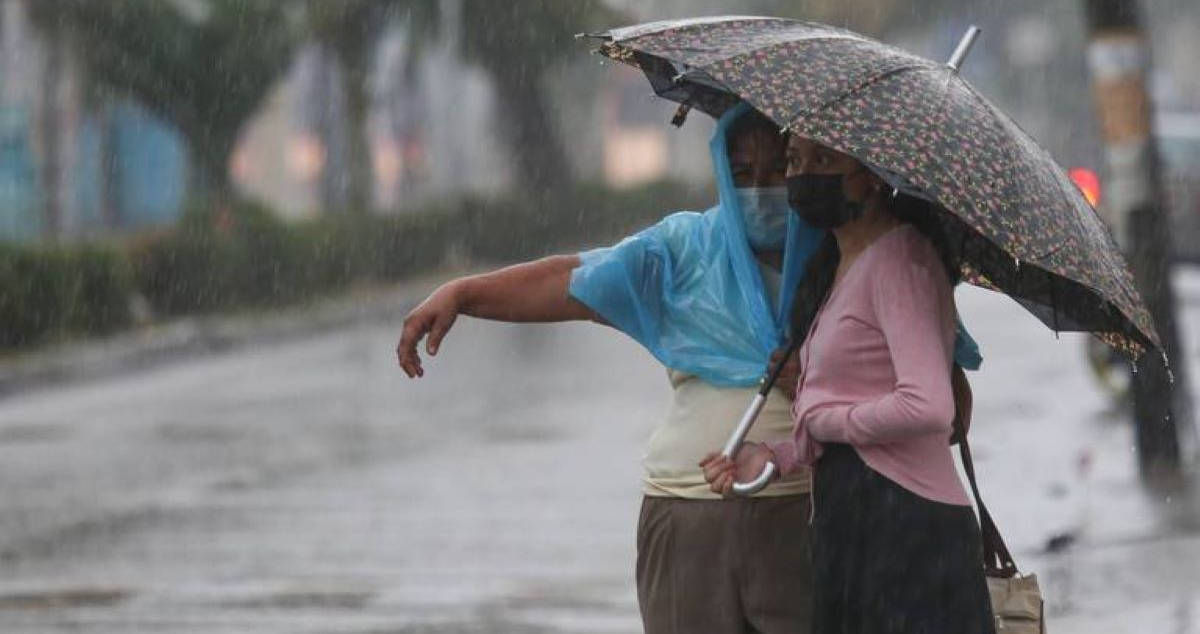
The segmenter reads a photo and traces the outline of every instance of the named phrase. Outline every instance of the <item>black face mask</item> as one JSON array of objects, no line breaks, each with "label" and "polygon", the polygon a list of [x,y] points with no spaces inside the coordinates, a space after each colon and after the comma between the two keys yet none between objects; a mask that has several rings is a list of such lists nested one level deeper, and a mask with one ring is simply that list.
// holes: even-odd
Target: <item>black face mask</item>
[{"label": "black face mask", "polygon": [[846,200],[843,190],[843,174],[803,174],[796,176],[788,177],[786,181],[789,205],[811,227],[819,229],[831,229],[839,227],[861,216],[864,208],[863,203]]}]

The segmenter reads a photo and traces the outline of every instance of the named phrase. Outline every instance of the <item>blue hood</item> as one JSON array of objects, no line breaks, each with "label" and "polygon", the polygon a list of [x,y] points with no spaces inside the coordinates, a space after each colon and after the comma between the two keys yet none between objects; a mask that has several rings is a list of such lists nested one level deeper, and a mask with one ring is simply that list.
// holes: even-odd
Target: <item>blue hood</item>
[{"label": "blue hood", "polygon": [[824,232],[807,227],[795,213],[789,217],[778,306],[773,306],[748,243],[729,164],[725,137],[729,126],[751,108],[742,103],[726,112],[718,121],[710,143],[719,203],[702,213],[686,212],[675,213],[614,246],[580,253],[582,264],[572,274],[569,293],[611,324],[639,342],[668,368],[686,372],[718,386],[751,386],[764,374],[771,352],[781,346],[789,333],[791,307],[807,261],[819,244]]}]

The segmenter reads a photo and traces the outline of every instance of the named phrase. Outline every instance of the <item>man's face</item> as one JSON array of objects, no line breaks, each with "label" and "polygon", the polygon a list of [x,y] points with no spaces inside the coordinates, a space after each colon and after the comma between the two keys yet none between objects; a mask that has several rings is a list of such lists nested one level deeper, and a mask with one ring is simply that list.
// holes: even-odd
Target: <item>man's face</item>
[{"label": "man's face", "polygon": [[784,186],[787,168],[784,135],[764,129],[751,129],[730,139],[728,150],[731,171],[735,187],[761,187]]}]

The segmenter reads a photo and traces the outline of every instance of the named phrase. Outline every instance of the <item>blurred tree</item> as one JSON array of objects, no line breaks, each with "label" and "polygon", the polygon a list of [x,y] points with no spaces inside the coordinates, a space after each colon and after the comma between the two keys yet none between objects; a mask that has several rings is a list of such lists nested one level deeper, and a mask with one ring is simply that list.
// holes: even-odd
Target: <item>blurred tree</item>
[{"label": "blurred tree", "polygon": [[104,227],[111,231],[122,227],[124,214],[119,204],[120,191],[117,176],[117,152],[114,121],[116,103],[105,87],[90,83],[84,88],[85,107],[92,115],[96,124],[97,152],[99,159],[100,172],[98,180],[99,188],[98,201],[100,216]]},{"label": "blurred tree", "polygon": [[192,192],[222,207],[234,195],[228,169],[230,158],[242,129],[290,61],[298,37],[287,12],[292,0],[53,0],[29,0],[29,15],[42,30],[70,32],[69,41],[86,73],[118,95],[130,96],[177,127],[189,143],[193,167]]},{"label": "blurred tree", "polygon": [[63,230],[65,195],[63,179],[63,155],[60,131],[63,124],[62,109],[63,94],[69,53],[66,49],[69,33],[57,24],[50,24],[42,30],[43,41],[42,78],[38,99],[37,131],[40,149],[38,176],[41,193],[41,231],[43,239],[53,241],[59,238]]},{"label": "blurred tree", "polygon": [[[1132,378],[1133,414],[1141,474],[1152,484],[1175,483],[1182,473],[1178,429],[1192,426],[1187,360],[1175,320],[1175,299],[1171,282],[1170,233],[1158,150],[1153,131],[1153,102],[1147,84],[1153,72],[1149,41],[1142,25],[1140,4],[1135,0],[1084,0],[1084,6],[1090,37],[1088,57],[1094,84],[1093,91],[1108,158],[1108,180],[1105,193],[1115,236],[1128,256],[1136,285],[1152,316],[1163,345],[1163,355],[1147,354],[1137,361]],[[1172,379],[1166,360],[1174,361],[1174,373],[1179,380]]]},{"label": "blurred tree", "polygon": [[367,121],[370,109],[369,81],[373,53],[388,25],[408,21],[410,53],[416,53],[425,45],[427,36],[434,33],[439,17],[438,0],[343,0],[336,2],[325,0],[308,0],[306,7],[306,22],[312,36],[332,53],[340,69],[341,89],[345,99],[347,127],[349,191],[348,209],[358,212],[366,211],[372,204],[373,185],[371,151],[367,128]]},{"label": "blurred tree", "polygon": [[543,82],[546,71],[554,65],[579,55],[581,48],[573,36],[580,32],[619,24],[623,17],[599,0],[513,0],[506,2],[491,0],[462,0],[459,19],[459,45],[464,59],[483,68],[491,77],[497,99],[499,136],[508,145],[518,167],[517,182],[533,192],[550,193],[559,191],[570,180],[569,164],[557,131],[547,92]]}]

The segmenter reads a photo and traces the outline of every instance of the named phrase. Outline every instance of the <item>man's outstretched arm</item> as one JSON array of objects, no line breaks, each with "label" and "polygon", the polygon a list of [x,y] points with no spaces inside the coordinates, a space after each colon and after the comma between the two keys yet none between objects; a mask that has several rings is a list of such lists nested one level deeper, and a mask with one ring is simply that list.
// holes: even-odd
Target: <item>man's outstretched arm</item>
[{"label": "man's outstretched arm", "polygon": [[435,290],[429,297],[406,316],[397,350],[399,364],[410,378],[424,376],[417,345],[427,335],[426,350],[428,354],[435,355],[442,340],[460,314],[487,319],[515,322],[550,322],[576,320],[598,320],[592,310],[567,294],[571,273],[581,262],[576,255],[558,255],[507,267],[491,272],[454,279]]}]

